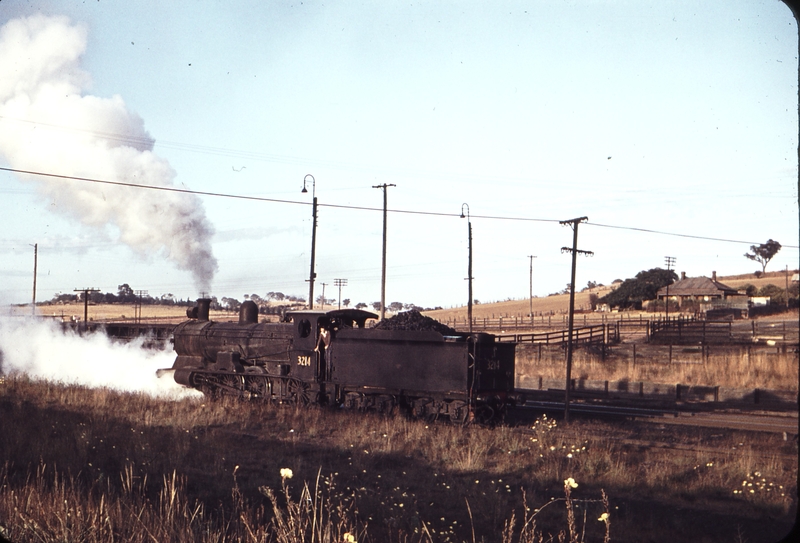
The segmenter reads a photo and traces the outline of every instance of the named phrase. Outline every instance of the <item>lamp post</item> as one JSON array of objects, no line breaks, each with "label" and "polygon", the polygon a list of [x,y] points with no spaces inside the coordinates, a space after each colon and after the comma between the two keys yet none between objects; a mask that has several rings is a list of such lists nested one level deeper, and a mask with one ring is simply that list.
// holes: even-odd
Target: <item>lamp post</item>
[{"label": "lamp post", "polygon": [[[469,330],[470,336],[473,330],[472,313],[473,298],[472,281],[472,237],[471,222],[469,214],[469,207],[467,203],[462,204],[461,218],[467,218],[468,222],[468,278],[467,276],[468,284],[468,310]],[[466,207],[466,216],[464,211]]]},{"label": "lamp post", "polygon": [[312,174],[308,174],[304,177],[302,193],[307,193],[306,182],[309,177],[312,182],[312,232],[311,253],[309,283],[309,309],[313,309],[313,303],[314,281],[316,276],[315,269],[315,248],[317,217],[317,199],[315,195],[315,179]]},{"label": "lamp post", "polygon": [[530,287],[529,294],[530,311],[530,315],[531,329],[534,325],[533,304],[532,300],[533,298],[532,288],[533,280],[533,259],[537,257],[534,255],[528,255],[530,260],[530,279],[529,283]]}]

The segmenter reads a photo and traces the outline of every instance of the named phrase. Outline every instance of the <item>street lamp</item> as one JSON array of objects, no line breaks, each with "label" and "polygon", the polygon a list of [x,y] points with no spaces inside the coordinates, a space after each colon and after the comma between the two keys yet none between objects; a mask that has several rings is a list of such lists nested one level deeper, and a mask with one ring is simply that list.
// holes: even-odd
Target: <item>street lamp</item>
[{"label": "street lamp", "polygon": [[316,237],[317,215],[317,199],[315,195],[315,179],[312,174],[307,174],[303,180],[303,184],[302,193],[307,193],[306,182],[310,177],[312,184],[312,231],[311,254],[309,282],[309,309],[313,309],[314,300],[313,302],[314,281],[316,276],[315,269],[315,245]]},{"label": "street lamp", "polygon": [[533,280],[533,259],[538,257],[534,255],[528,255],[530,262],[530,280],[529,284],[530,288],[529,293],[530,313],[530,317],[531,329],[534,325],[533,304],[532,300],[533,298],[532,290]]},{"label": "street lamp", "polygon": [[[460,218],[467,218],[468,222],[468,286],[469,295],[468,302],[469,333],[472,334],[473,329],[472,314],[473,295],[472,286],[472,237],[471,222],[469,214],[469,207],[467,203],[463,203]],[[464,211],[466,207],[466,216]]]}]

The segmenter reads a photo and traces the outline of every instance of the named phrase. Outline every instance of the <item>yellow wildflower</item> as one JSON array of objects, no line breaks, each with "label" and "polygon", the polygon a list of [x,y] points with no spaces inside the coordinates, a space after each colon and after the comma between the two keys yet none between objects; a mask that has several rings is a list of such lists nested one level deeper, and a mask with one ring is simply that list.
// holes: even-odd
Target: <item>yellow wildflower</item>
[{"label": "yellow wildflower", "polygon": [[600,521],[607,522],[609,517],[609,513],[605,512],[601,514],[601,516],[596,520]]},{"label": "yellow wildflower", "polygon": [[293,477],[293,473],[291,469],[289,468],[281,468],[280,471],[280,475],[282,479],[289,479]]},{"label": "yellow wildflower", "polygon": [[343,535],[343,541],[346,543],[356,543],[356,539],[355,538],[351,533],[347,532]]},{"label": "yellow wildflower", "polygon": [[578,487],[578,485],[572,477],[570,477],[564,481],[565,486],[568,486],[573,489]]}]

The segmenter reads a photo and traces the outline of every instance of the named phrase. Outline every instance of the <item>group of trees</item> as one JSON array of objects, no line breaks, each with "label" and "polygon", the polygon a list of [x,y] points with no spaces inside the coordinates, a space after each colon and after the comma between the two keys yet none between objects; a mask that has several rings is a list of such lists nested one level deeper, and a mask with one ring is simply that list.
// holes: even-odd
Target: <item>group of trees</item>
[{"label": "group of trees", "polygon": [[[99,304],[132,304],[139,303],[143,305],[169,305],[192,306],[195,300],[177,298],[171,293],[153,297],[148,294],[138,294],[129,284],[125,283],[118,286],[118,293],[89,292],[89,302]],[[256,293],[243,295],[244,300],[250,300],[258,305],[261,313],[274,313],[286,309],[306,304],[306,298],[270,291],[263,297]],[[218,298],[211,295],[211,302],[210,307],[217,310],[238,311],[242,302],[235,298],[229,297]],[[405,310],[416,310],[421,311],[442,308],[423,308],[413,303],[391,302],[386,307],[389,311],[395,313]],[[82,301],[82,292],[73,293],[58,293],[46,303],[66,303]],[[358,309],[366,309],[370,307],[376,311],[380,310],[380,302],[373,302],[369,304],[360,302],[352,306]],[[337,303],[336,299],[324,298],[325,306],[333,306]],[[346,298],[342,300],[342,307],[346,308],[351,307],[352,301]],[[322,306],[323,296],[318,296],[315,301],[318,308]]]},{"label": "group of trees", "polygon": [[607,304],[612,307],[641,309],[643,301],[656,299],[658,290],[674,282],[678,277],[674,271],[660,268],[639,272],[635,277],[624,281],[614,290],[597,300],[598,303]]},{"label": "group of trees", "polygon": [[[129,304],[140,303],[144,305],[191,305],[195,302],[189,299],[185,300],[178,299],[172,293],[163,294],[158,297],[154,297],[144,293],[138,294],[126,283],[118,286],[118,293],[89,292],[89,302],[97,304],[105,304],[124,303]],[[57,293],[46,303],[63,303],[78,302],[83,300],[81,291],[72,293]]]}]

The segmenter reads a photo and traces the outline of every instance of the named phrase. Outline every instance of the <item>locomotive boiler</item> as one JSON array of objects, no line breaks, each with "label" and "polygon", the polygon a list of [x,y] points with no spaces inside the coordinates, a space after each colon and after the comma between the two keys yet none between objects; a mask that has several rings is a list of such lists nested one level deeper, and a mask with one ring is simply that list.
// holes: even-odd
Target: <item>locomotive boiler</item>
[{"label": "locomotive boiler", "polygon": [[461,423],[473,419],[492,420],[501,416],[514,401],[515,343],[496,342],[491,334],[442,333],[429,330],[384,330],[367,326],[367,321],[378,319],[374,313],[353,309],[326,311],[289,311],[280,323],[258,323],[257,305],[249,300],[242,304],[238,322],[221,323],[209,320],[209,299],[200,299],[194,309],[187,312],[190,318],[174,329],[174,348],[177,355],[173,366],[175,382],[199,390],[210,396],[230,395],[285,404],[318,404],[388,413],[404,410],[415,416],[429,418],[445,417]]}]

